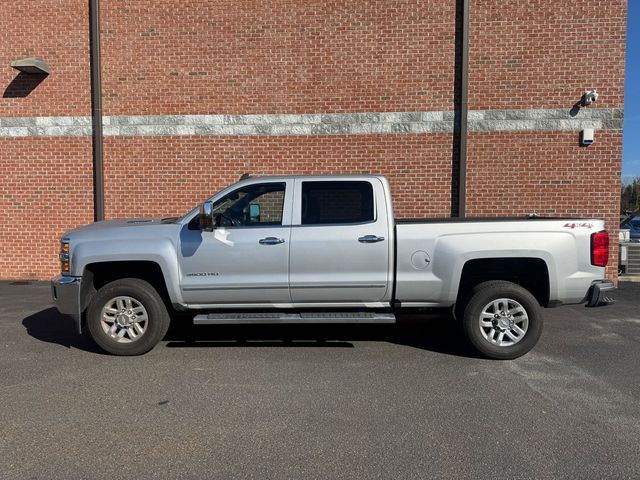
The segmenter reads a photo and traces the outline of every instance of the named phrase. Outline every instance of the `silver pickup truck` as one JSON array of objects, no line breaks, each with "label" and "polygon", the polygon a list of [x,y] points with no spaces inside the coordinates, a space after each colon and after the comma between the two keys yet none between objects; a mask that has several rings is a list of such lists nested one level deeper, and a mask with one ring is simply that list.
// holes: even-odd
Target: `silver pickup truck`
[{"label": "silver pickup truck", "polygon": [[74,317],[79,334],[85,325],[97,344],[109,353],[120,355],[144,354],[165,336],[172,314],[191,311],[194,324],[275,323],[394,323],[398,312],[412,309],[445,308],[460,323],[470,344],[487,357],[510,360],[526,353],[535,345],[542,331],[542,307],[584,303],[591,307],[611,303],[612,282],[604,278],[609,251],[609,239],[602,220],[527,217],[503,219],[394,219],[389,183],[383,176],[303,176],[247,177],[224,189],[181,218],[108,220],[71,230],[61,239],[61,275],[52,281],[52,295],[59,311]]}]

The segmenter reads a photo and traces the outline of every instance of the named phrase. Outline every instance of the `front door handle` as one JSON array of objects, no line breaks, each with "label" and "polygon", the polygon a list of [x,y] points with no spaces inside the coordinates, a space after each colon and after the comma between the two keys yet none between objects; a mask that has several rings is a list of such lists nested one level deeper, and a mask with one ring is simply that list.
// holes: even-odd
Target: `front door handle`
[{"label": "front door handle", "polygon": [[384,241],[384,237],[373,235],[366,235],[361,237],[360,238],[359,236],[358,241],[362,243],[374,243]]},{"label": "front door handle", "polygon": [[262,239],[261,240],[260,238],[259,243],[263,245],[274,245],[284,243],[285,240],[281,238],[273,237],[267,237]]}]

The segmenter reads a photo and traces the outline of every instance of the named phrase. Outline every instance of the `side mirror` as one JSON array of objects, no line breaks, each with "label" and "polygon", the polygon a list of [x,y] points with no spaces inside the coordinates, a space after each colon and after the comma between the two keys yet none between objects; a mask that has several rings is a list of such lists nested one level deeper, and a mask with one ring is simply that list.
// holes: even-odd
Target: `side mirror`
[{"label": "side mirror", "polygon": [[249,217],[250,223],[259,223],[260,221],[260,205],[258,204],[251,203],[249,206]]},{"label": "side mirror", "polygon": [[199,223],[201,230],[212,232],[215,228],[213,214],[213,202],[209,201],[206,201],[200,204],[199,219]]}]

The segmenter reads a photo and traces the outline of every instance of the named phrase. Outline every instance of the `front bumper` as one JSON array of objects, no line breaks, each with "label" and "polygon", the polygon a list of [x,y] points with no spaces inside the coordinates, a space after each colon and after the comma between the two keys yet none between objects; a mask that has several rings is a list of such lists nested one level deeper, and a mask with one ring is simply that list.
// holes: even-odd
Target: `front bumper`
[{"label": "front bumper", "polygon": [[586,297],[587,307],[593,307],[609,305],[616,302],[614,298],[613,299],[612,293],[616,288],[611,280],[598,280],[593,282]]},{"label": "front bumper", "polygon": [[71,316],[75,321],[79,332],[81,332],[81,310],[80,303],[81,277],[59,276],[51,280],[52,297],[57,310],[61,313]]}]

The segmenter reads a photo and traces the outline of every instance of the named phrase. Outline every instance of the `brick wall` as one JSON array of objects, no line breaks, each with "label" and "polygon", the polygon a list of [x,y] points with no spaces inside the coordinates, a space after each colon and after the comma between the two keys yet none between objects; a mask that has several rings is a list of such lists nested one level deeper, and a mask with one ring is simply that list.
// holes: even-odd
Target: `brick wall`
[{"label": "brick wall", "polygon": [[[0,20],[0,89],[3,93],[0,99],[0,117],[64,115],[90,115],[89,39],[88,30],[88,2],[73,0],[57,0],[53,2],[40,2],[31,0],[2,1]],[[52,74],[44,78],[39,76],[19,75],[18,71],[9,67],[11,61],[30,56],[41,56],[51,68]]]},{"label": "brick wall", "polygon": [[102,0],[104,70],[104,108],[106,114],[237,113],[298,113],[364,111],[410,111],[451,109],[453,103],[455,3],[437,0],[314,1],[285,0],[256,2],[184,0]]},{"label": "brick wall", "polygon": [[597,87],[603,94],[598,101],[597,107],[619,107],[623,106],[626,26],[626,0],[610,0],[590,4],[574,0],[555,1],[551,0],[471,0],[469,95],[471,109],[513,108],[571,108],[586,90]]},{"label": "brick wall", "polygon": [[[47,279],[59,271],[58,255],[60,237],[65,230],[93,221],[93,197],[91,139],[87,137],[0,137],[0,279]],[[2,3],[0,20],[0,118],[90,115],[89,45],[88,40],[88,3],[75,0],[58,0],[54,2],[36,2],[32,0],[17,0]],[[40,56],[49,64],[52,73],[46,77],[24,75],[9,67],[11,61],[28,56]]]},{"label": "brick wall", "polygon": [[[305,1],[247,2],[187,0],[101,0],[104,115],[246,114],[360,112],[429,112],[454,110],[456,70],[456,3],[433,0],[381,1]],[[57,272],[57,239],[64,230],[92,220],[91,137],[1,137],[4,117],[90,116],[88,20],[87,3],[68,0],[49,2],[17,0],[3,10],[0,20],[0,127],[0,182],[2,254],[20,248],[20,259],[0,260],[0,278],[47,278]],[[390,177],[398,216],[449,216],[457,169],[451,131],[412,134],[248,136],[212,135],[109,136],[105,138],[106,218],[180,214],[247,171],[253,174],[317,173],[381,173]],[[622,0],[597,3],[598,19],[594,19],[590,6],[575,0],[562,1],[471,0],[469,103],[471,110],[572,108],[584,91],[596,87],[601,93],[597,108],[622,108],[623,94],[626,3]],[[595,144],[587,148],[578,146],[578,131],[548,131],[470,132],[467,201],[469,215],[506,215],[530,213],[605,217],[612,234],[616,232],[621,154],[621,131],[597,128]],[[7,66],[12,60],[31,55],[43,56],[53,73],[44,79],[30,80]],[[27,236],[19,223],[27,212],[55,205],[42,228]],[[609,274],[614,275],[617,249],[613,246]],[[501,189],[493,190],[491,180],[499,177]]]},{"label": "brick wall", "polygon": [[91,142],[89,138],[0,138],[0,178],[2,179],[0,197],[0,270],[2,278],[15,279],[25,278],[34,279],[47,279],[59,271],[58,257],[61,236],[67,229],[90,223],[93,219],[93,204]]},{"label": "brick wall", "polygon": [[[450,208],[451,133],[417,135],[305,136],[271,137],[254,136],[246,137],[111,137],[106,139],[105,150],[111,163],[105,179],[106,199],[106,213],[107,217],[176,215],[184,213],[219,189],[237,180],[243,173],[262,174],[330,174],[343,172],[387,175],[393,186],[396,213],[402,216],[447,216]],[[346,158],[350,164],[345,168]]]}]

